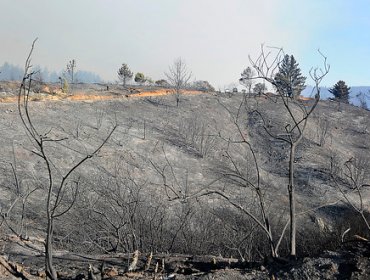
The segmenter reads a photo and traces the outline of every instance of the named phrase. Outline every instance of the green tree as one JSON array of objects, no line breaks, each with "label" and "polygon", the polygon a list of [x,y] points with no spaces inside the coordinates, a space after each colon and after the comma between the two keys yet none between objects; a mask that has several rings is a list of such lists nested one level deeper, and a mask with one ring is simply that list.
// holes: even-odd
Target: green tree
[{"label": "green tree", "polygon": [[329,92],[334,95],[334,99],[340,102],[347,103],[349,103],[349,98],[350,90],[351,88],[347,86],[345,82],[341,80],[339,80],[330,90],[329,88]]},{"label": "green tree", "polygon": [[279,93],[292,98],[296,99],[301,93],[305,86],[306,77],[302,76],[300,68],[293,55],[285,55],[278,67],[279,71],[274,78],[274,85]]},{"label": "green tree", "polygon": [[122,82],[124,88],[126,86],[126,82],[133,78],[133,73],[129,68],[127,64],[123,63],[122,65],[117,72],[118,76],[118,77]]},{"label": "green tree", "polygon": [[139,72],[137,73],[136,74],[134,80],[136,82],[140,84],[141,84],[145,83],[146,79],[146,78],[143,73]]}]

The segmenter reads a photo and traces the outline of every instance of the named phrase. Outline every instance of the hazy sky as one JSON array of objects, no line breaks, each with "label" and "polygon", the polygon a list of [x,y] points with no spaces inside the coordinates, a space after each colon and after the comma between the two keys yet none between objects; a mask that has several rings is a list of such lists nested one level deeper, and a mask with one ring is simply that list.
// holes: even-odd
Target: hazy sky
[{"label": "hazy sky", "polygon": [[164,77],[163,73],[176,57],[183,57],[196,79],[207,80],[217,88],[237,81],[243,69],[248,66],[248,55],[256,56],[262,43],[273,46],[283,47],[286,53],[294,55],[306,76],[312,66],[320,65],[321,60],[316,50],[320,48],[327,56],[332,69],[322,85],[331,86],[340,79],[344,80],[350,85],[370,85],[370,0],[167,0],[0,0],[1,15],[0,20],[0,64],[6,61],[18,65],[23,65],[32,41],[35,37],[39,37],[33,59],[35,65],[45,66],[50,70],[61,70],[71,58],[76,58],[78,69],[96,72],[104,79],[112,81],[117,79],[117,70],[122,63],[127,63],[134,72],[142,72],[156,80]]}]

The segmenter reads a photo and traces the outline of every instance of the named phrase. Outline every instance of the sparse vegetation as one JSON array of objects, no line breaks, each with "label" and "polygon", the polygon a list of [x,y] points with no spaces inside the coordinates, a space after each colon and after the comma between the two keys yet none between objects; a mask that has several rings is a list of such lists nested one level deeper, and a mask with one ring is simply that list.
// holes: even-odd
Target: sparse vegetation
[{"label": "sparse vegetation", "polygon": [[[265,51],[255,60],[251,59],[250,76],[243,81],[250,92],[252,85],[249,81],[256,80],[252,95],[207,94],[214,88],[206,81],[199,80],[189,85],[190,73],[183,61],[177,59],[167,75],[173,89],[168,88],[167,80],[158,80],[154,89],[143,82],[144,74],[137,73],[134,80],[139,84],[126,89],[116,85],[109,85],[109,92],[101,85],[74,85],[81,93],[66,97],[63,102],[45,102],[47,94],[34,92],[33,81],[37,77],[27,58],[23,82],[12,86],[19,89],[18,98],[0,104],[3,158],[0,164],[0,224],[4,254],[10,254],[9,260],[0,256],[0,268],[8,265],[13,274],[12,261],[23,262],[25,268],[22,273],[28,273],[29,266],[33,275],[42,275],[42,269],[50,279],[70,279],[62,271],[73,264],[72,278],[83,277],[151,277],[164,278],[179,274],[199,275],[203,273],[217,273],[219,268],[238,268],[243,275],[249,274],[246,268],[271,256],[263,271],[259,262],[253,270],[265,277],[283,277],[287,272],[276,268],[277,260],[300,271],[296,263],[279,257],[315,256],[356,238],[368,239],[370,235],[367,197],[369,181],[366,171],[369,165],[365,151],[368,147],[366,123],[369,112],[350,106],[343,107],[343,112],[335,112],[330,101],[320,101],[319,85],[329,69],[325,56],[323,72],[313,69],[311,74],[315,87],[315,99],[297,98],[304,85],[283,79],[283,72],[296,73],[296,77],[303,77],[297,64],[291,55],[283,68],[286,57],[279,48],[276,55]],[[170,73],[182,75],[180,87],[170,79]],[[12,110],[14,100],[18,102],[19,122]],[[170,105],[173,91],[176,95],[177,108]],[[266,93],[265,82],[272,86],[274,94]],[[38,255],[20,245],[28,243]],[[306,267],[316,259],[305,258]],[[295,67],[294,71],[283,70],[286,65]],[[52,88],[60,89],[60,85],[44,84]],[[331,258],[335,268],[339,259]],[[45,258],[43,265],[39,260],[39,255]]]}]

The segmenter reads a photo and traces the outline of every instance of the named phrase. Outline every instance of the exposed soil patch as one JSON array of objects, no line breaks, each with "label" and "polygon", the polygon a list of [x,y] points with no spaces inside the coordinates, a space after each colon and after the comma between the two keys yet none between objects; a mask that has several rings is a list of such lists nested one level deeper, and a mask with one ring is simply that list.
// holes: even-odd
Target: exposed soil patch
[{"label": "exposed soil patch", "polygon": [[[77,101],[99,101],[119,99],[123,98],[142,97],[156,97],[170,95],[174,94],[174,91],[170,89],[165,89],[161,88],[157,89],[144,89],[146,88],[138,89],[134,88],[134,89],[121,90],[105,91],[98,90],[82,91],[77,90],[72,93],[74,94],[67,94],[62,92],[56,87],[51,88],[44,86],[40,92],[31,94],[30,99],[32,101],[58,101],[62,100]],[[9,85],[9,92],[1,95],[0,98],[0,103],[10,103],[17,102],[17,96],[13,96],[17,91],[17,83],[12,83],[14,84]],[[182,93],[184,95],[190,95],[205,94],[201,91],[191,90],[183,90]]]}]

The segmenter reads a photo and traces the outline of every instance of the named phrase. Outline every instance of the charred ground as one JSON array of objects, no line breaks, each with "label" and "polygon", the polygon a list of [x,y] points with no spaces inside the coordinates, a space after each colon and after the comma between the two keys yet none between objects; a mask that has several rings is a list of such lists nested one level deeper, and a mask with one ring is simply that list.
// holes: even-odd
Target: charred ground
[{"label": "charred ground", "polygon": [[[209,190],[221,192],[256,215],[260,215],[254,192],[239,180],[233,180],[225,175],[237,171],[250,181],[256,181],[255,163],[248,148],[238,142],[238,129],[235,125],[235,117],[256,154],[261,177],[261,184],[274,231],[280,233],[288,220],[287,189],[287,146],[266,134],[259,113],[265,116],[270,127],[278,133],[285,124],[286,115],[279,102],[270,97],[246,97],[239,93],[231,96],[220,93],[193,92],[181,95],[179,107],[169,89],[162,89],[158,95],[154,90],[138,88],[127,90],[112,86],[108,91],[104,85],[80,85],[72,95],[66,96],[57,92],[33,93],[29,108],[33,122],[40,132],[64,141],[50,143],[48,151],[52,158],[55,174],[62,173],[82,156],[98,145],[114,123],[119,126],[108,143],[96,157],[79,169],[73,180],[78,180],[80,187],[74,206],[69,213],[56,221],[54,242],[60,253],[66,250],[71,254],[84,255],[79,267],[85,269],[88,262],[101,264],[101,259],[124,254],[110,264],[123,271],[127,270],[127,257],[137,249],[145,255],[153,251],[159,262],[164,258],[170,262],[174,254],[198,255],[222,256],[220,264],[227,258],[238,264],[238,268],[228,276],[219,271],[212,276],[222,279],[254,279],[243,267],[252,262],[261,262],[268,253],[268,245],[265,238],[254,222],[224,199],[213,194],[199,196]],[[345,162],[356,161],[356,178],[362,182],[368,181],[369,149],[368,111],[346,104],[320,101],[308,124],[308,128],[296,154],[297,209],[300,214],[298,220],[298,252],[300,256],[316,255],[326,249],[334,249],[340,244],[342,233],[350,226],[351,230],[346,238],[350,239],[356,234],[367,238],[361,217],[346,204],[341,192],[349,190],[348,197],[355,203],[359,202],[357,194],[350,191],[351,185],[347,182]],[[32,254],[28,249],[23,256],[9,239],[10,234],[31,240],[44,238],[44,197],[45,168],[35,154],[18,116],[16,99],[17,84],[3,83],[0,107],[1,153],[1,202],[3,241],[3,253],[12,262],[22,263],[34,272],[43,269],[42,246]],[[274,275],[289,279],[299,279],[290,270],[284,274],[269,268],[263,271],[258,263],[256,273],[266,277]],[[67,270],[76,263],[73,257],[71,262],[58,267],[58,272],[69,271],[69,277],[75,277],[84,270]],[[368,211],[369,199],[365,189],[362,196],[364,208]],[[287,254],[287,239],[283,238],[280,255]],[[189,268],[190,274],[205,273],[199,269]],[[71,194],[66,193],[65,204],[72,200]],[[338,267],[331,268],[327,268],[339,273]],[[313,101],[306,100],[307,106]]]}]

